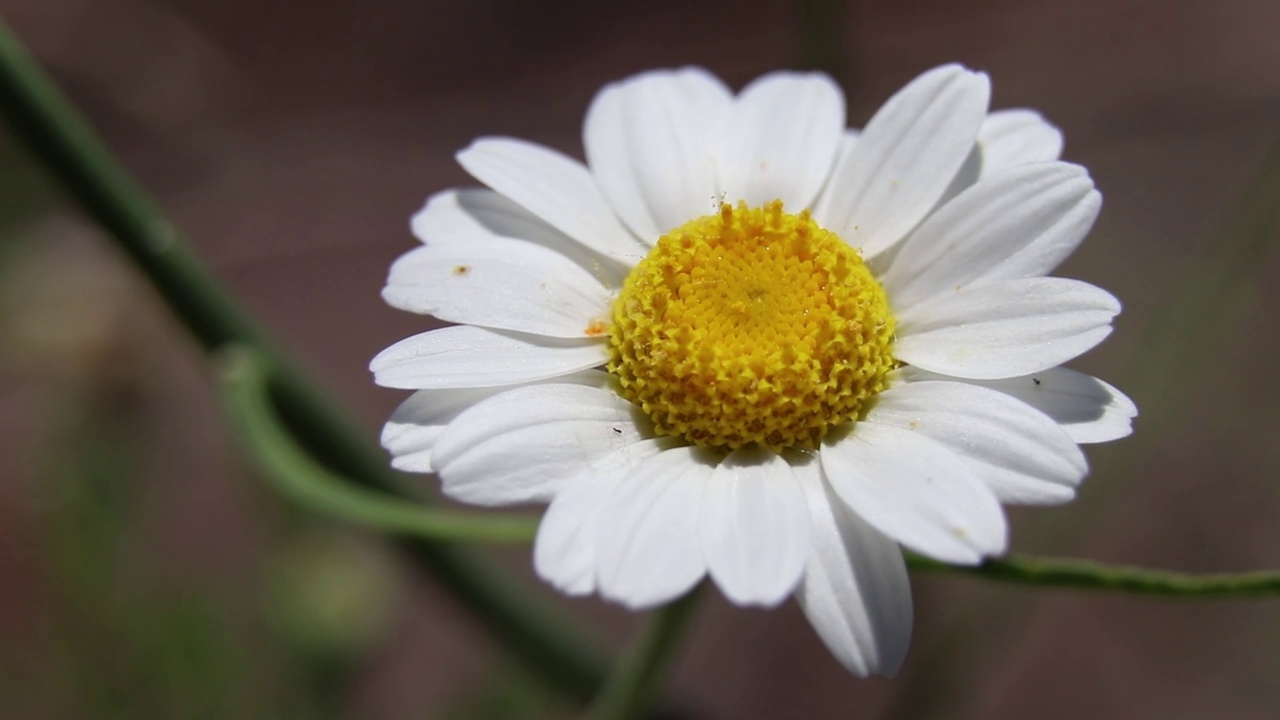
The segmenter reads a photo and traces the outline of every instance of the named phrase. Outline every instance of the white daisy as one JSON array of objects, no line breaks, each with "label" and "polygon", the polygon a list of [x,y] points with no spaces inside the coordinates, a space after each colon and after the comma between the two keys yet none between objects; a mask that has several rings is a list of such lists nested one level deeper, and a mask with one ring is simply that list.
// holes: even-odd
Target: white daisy
[{"label": "white daisy", "polygon": [[1085,169],[1059,161],[1061,134],[1031,110],[988,113],[988,77],[951,64],[925,73],[889,100],[859,134],[845,129],[843,94],[825,75],[780,72],[761,77],[736,94],[700,68],[649,72],[606,87],[595,97],[585,120],[586,165],[545,147],[509,138],[480,138],[457,158],[487,189],[452,190],[433,196],[411,224],[423,244],[394,263],[383,296],[391,305],[458,324],[402,340],[377,356],[370,365],[380,385],[417,390],[388,422],[382,440],[401,470],[438,473],[447,496],[487,506],[550,502],[533,549],[537,573],[568,594],[598,594],[636,609],[678,598],[706,575],[736,604],[772,606],[793,593],[826,645],[854,673],[893,674],[904,658],[913,612],[900,545],[941,561],[971,565],[1005,551],[1007,527],[1000,503],[1051,504],[1070,500],[1087,467],[1079,445],[1125,437],[1137,410],[1123,394],[1098,380],[1060,366],[1105,339],[1121,306],[1110,294],[1080,281],[1047,276],[1087,235],[1101,203]]}]

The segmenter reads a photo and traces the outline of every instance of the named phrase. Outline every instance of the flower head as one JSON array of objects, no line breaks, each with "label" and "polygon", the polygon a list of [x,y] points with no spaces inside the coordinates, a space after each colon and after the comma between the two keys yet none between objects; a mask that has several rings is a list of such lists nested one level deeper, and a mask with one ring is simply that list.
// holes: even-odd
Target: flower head
[{"label": "flower head", "polygon": [[773,73],[734,93],[702,69],[648,72],[606,87],[595,97],[585,122],[586,165],[531,142],[481,138],[457,158],[487,189],[450,190],[432,197],[412,223],[422,245],[395,261],[383,295],[391,305],[458,324],[401,340],[371,362],[378,384],[416,390],[387,423],[382,440],[401,470],[438,473],[449,496],[482,506],[550,502],[533,550],[538,573],[565,593],[593,593],[638,609],[670,601],[707,576],[736,604],[770,606],[794,594],[828,648],[853,672],[892,674],[902,661],[911,630],[911,600],[900,546],[946,562],[972,564],[1005,551],[1008,530],[1000,503],[1051,504],[1070,500],[1087,469],[1079,444],[1122,438],[1137,409],[1103,381],[1060,367],[1106,338],[1120,304],[1092,284],[1047,276],[1084,239],[1100,208],[1100,197],[1084,168],[1059,161],[1060,133],[1031,110],[989,113],[987,76],[951,64],[925,73],[889,100],[860,133],[846,129],[841,91],[822,74]]}]

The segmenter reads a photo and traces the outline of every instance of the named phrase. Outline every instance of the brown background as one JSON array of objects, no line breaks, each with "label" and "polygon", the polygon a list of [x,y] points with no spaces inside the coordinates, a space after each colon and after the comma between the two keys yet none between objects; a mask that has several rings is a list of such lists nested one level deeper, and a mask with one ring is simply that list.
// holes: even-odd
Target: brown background
[{"label": "brown background", "polygon": [[[800,19],[824,2],[597,3],[231,0],[0,0],[0,12],[48,66],[224,280],[373,433],[401,396],[373,386],[365,367],[372,354],[427,322],[383,306],[377,296],[389,262],[412,245],[406,220],[429,193],[469,181],[451,156],[478,134],[527,137],[580,156],[581,114],[600,84],[649,67],[700,63],[738,86],[762,72],[807,61]],[[1130,390],[1143,411],[1135,438],[1088,451],[1098,470],[1070,507],[1014,512],[1014,549],[1200,571],[1280,567],[1280,385],[1276,378],[1280,260],[1268,253],[1228,283],[1249,301],[1235,306],[1226,293],[1202,300],[1197,315],[1162,316],[1242,241],[1223,231],[1280,131],[1280,5],[1270,0],[1065,2],[853,2],[836,16],[836,61],[855,124],[914,74],[956,60],[992,74],[995,107],[1037,107],[1065,130],[1067,159],[1089,166],[1106,203],[1091,239],[1061,271],[1111,289],[1127,306],[1111,340],[1077,364]],[[0,276],[0,597],[0,702],[21,717],[85,717],[102,707],[148,707],[156,717],[201,717],[189,689],[207,687],[172,668],[210,656],[188,670],[199,679],[224,666],[256,668],[283,643],[259,632],[262,587],[283,547],[294,548],[298,522],[245,471],[222,421],[207,365],[105,238],[46,191],[2,134],[3,212],[13,216]],[[832,661],[792,603],[770,613],[732,608],[717,596],[704,604],[669,684],[670,696],[698,717],[897,718],[1269,718],[1280,708],[1280,628],[1275,601],[1185,602],[1007,587],[962,578],[916,575],[916,637],[897,680],[857,681]],[[512,668],[463,610],[361,537],[340,537],[349,561],[333,586],[371,588],[369,639],[334,694],[341,718],[395,718],[482,715],[483,698],[501,695]],[[80,549],[101,572],[92,601],[66,566],[67,538],[85,534],[84,479],[110,465],[121,446],[128,508],[103,535],[120,541],[109,564]],[[208,649],[143,661],[135,645],[153,623],[116,615],[186,596],[232,628]],[[258,676],[219,680],[225,717],[300,717],[289,659],[276,659]],[[636,625],[632,615],[596,602],[558,600],[619,644]],[[501,553],[527,575],[527,550]],[[167,693],[153,706],[130,697]]]}]

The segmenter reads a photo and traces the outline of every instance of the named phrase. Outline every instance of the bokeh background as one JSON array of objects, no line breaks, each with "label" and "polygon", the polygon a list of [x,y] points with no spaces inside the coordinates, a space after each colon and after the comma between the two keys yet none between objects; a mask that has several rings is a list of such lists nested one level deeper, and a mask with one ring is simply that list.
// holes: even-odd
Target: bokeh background
[{"label": "bokeh background", "polygon": [[[1106,199],[1099,225],[1061,272],[1111,289],[1126,305],[1113,337],[1075,365],[1129,390],[1143,410],[1133,439],[1088,449],[1095,470],[1074,505],[1014,512],[1014,549],[1203,572],[1280,567],[1280,378],[1280,263],[1264,216],[1280,204],[1273,149],[1280,133],[1280,5],[1272,0],[1082,0],[707,2],[473,2],[229,0],[0,0],[0,10],[225,281],[373,434],[402,394],[373,387],[365,364],[377,351],[429,322],[385,307],[378,295],[389,262],[412,245],[406,220],[430,192],[470,182],[451,157],[476,135],[509,133],[580,155],[579,122],[594,91],[605,82],[654,66],[703,64],[737,86],[775,67],[827,66],[846,87],[851,121],[860,125],[893,90],[932,65],[958,60],[993,75],[995,107],[1035,106],[1065,130],[1067,159],[1088,166]],[[248,471],[223,422],[209,365],[142,279],[0,128],[0,716],[8,718],[511,718],[571,716],[573,710],[533,682],[470,616],[380,541],[290,509]],[[693,718],[1273,718],[1280,707],[1280,607],[1274,600],[1190,602],[1001,586],[958,575],[915,575],[916,631],[907,664],[895,680],[856,680],[831,659],[792,603],[774,611],[740,610],[709,593],[665,689],[672,703]],[[636,629],[637,617],[593,600],[566,600],[536,586],[616,648]],[[495,552],[516,573],[529,576],[527,549]]]}]

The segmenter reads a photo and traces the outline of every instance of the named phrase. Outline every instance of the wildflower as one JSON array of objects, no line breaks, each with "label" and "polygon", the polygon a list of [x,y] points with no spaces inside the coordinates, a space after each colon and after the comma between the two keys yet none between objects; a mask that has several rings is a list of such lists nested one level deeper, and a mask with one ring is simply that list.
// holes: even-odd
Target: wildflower
[{"label": "wildflower", "polygon": [[482,138],[458,155],[459,163],[488,189],[449,190],[432,197],[411,225],[424,244],[395,261],[383,296],[391,305],[458,324],[405,339],[376,356],[371,366],[380,385],[417,390],[394,414],[382,435],[398,469],[439,474],[445,494],[462,502],[495,506],[549,501],[533,550],[537,573],[567,594],[593,593],[636,609],[655,606],[682,595],[707,575],[735,604],[773,606],[793,594],[834,656],[856,674],[895,673],[911,635],[911,598],[900,546],[948,563],[973,564],[1006,550],[1007,528],[1001,504],[1054,504],[1070,500],[1088,468],[1079,445],[1127,436],[1136,408],[1104,382],[1061,366],[1104,340],[1120,307],[1112,295],[1084,282],[1047,276],[1085,237],[1100,209],[1100,196],[1084,168],[1058,161],[1061,134],[1031,110],[988,113],[988,77],[951,64],[928,71],[891,98],[859,134],[845,128],[843,95],[825,75],[781,72],[763,76],[736,95],[700,68],[649,72],[603,88],[584,122],[585,165],[548,148],[509,138]]}]

